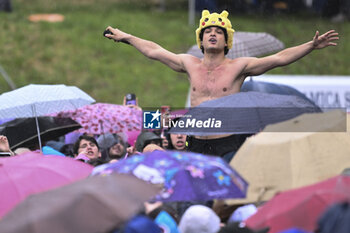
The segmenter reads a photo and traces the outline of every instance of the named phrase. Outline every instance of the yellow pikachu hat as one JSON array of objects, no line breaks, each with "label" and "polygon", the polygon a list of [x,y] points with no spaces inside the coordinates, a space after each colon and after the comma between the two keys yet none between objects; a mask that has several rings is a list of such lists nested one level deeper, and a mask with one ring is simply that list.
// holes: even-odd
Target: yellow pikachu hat
[{"label": "yellow pikachu hat", "polygon": [[227,34],[227,44],[228,49],[231,49],[233,44],[233,38],[234,30],[232,27],[230,20],[227,18],[229,14],[226,10],[222,11],[222,13],[221,14],[215,13],[209,14],[211,13],[207,10],[203,10],[202,13],[202,18],[200,19],[199,26],[196,30],[196,39],[198,47],[201,48],[201,43],[200,34],[202,30],[206,28],[211,26],[215,26],[220,27],[226,30]]}]

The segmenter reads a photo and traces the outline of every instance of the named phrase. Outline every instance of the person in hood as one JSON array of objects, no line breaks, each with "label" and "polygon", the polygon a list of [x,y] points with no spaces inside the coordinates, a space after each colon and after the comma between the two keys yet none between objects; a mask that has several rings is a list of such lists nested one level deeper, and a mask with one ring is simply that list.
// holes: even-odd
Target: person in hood
[{"label": "person in hood", "polygon": [[102,150],[102,157],[108,160],[116,159],[117,160],[124,158],[126,154],[127,144],[123,139],[122,137],[117,134],[113,134],[107,133],[109,134],[100,135],[97,140],[98,143]]},{"label": "person in hood", "polygon": [[137,138],[135,146],[136,147],[136,151],[141,152],[142,152],[145,147],[150,144],[154,144],[161,147],[162,145],[162,141],[161,137],[160,137],[154,133],[149,131],[145,131],[147,132],[142,132]]}]

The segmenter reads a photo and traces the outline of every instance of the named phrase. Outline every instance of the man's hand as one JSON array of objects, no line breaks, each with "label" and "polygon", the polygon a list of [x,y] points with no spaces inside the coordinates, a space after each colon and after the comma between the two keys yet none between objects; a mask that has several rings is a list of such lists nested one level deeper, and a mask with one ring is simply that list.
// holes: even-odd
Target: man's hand
[{"label": "man's hand", "polygon": [[112,39],[117,42],[124,42],[128,43],[126,39],[126,38],[130,36],[130,34],[125,33],[120,30],[116,28],[111,28],[113,27],[109,26],[105,29],[108,30],[113,34],[105,34],[105,37]]},{"label": "man's hand", "polygon": [[338,34],[335,30],[331,30],[319,36],[319,31],[316,31],[315,35],[313,39],[313,47],[316,49],[321,49],[330,46],[335,46],[338,44],[333,41],[335,41],[339,39]]},{"label": "man's hand", "polygon": [[11,152],[8,140],[6,136],[0,135],[0,152]]}]

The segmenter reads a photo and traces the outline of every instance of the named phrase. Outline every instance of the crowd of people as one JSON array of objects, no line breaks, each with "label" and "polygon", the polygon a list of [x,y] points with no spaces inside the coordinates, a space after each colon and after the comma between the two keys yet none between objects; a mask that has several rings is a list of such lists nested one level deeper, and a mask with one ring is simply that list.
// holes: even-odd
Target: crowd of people
[{"label": "crowd of people", "polygon": [[[126,42],[137,49],[146,57],[160,61],[174,70],[188,74],[191,87],[191,106],[194,107],[205,101],[218,98],[239,92],[244,79],[249,76],[259,75],[273,68],[287,65],[300,59],[314,50],[336,45],[335,41],[338,40],[338,34],[333,29],[321,35],[317,30],[313,39],[301,45],[286,49],[273,55],[262,58],[243,57],[232,60],[224,56],[232,47],[234,30],[228,17],[228,12],[224,11],[220,14],[203,10],[196,34],[197,44],[204,54],[204,58],[200,59],[187,54],[175,54],[150,41],[145,40],[121,31],[116,28],[108,27],[109,32],[105,36],[117,42]],[[134,144],[128,144],[127,135],[122,133],[95,135],[76,135],[74,142],[62,145],[51,141],[50,145],[59,152],[65,155],[96,166],[106,163],[116,163],[120,160],[135,156],[141,153],[157,150],[165,150],[190,151],[225,158],[228,163],[245,139],[238,135],[191,136],[174,134],[166,130],[160,134],[147,130],[140,132]],[[156,219],[162,211],[168,213],[178,226],[179,231],[183,233],[248,232],[268,232],[268,228],[257,231],[251,230],[240,223],[253,214],[257,210],[251,206],[241,209],[237,208],[228,208],[224,216],[218,213],[225,207],[216,206],[212,201],[201,201],[203,202],[172,203],[168,204],[162,203],[146,203],[144,210],[128,222],[120,229],[113,232],[161,232],[161,230],[151,218]],[[10,150],[10,144],[5,136],[0,136],[0,151],[6,152],[13,156],[24,152]],[[306,232],[302,230],[293,232]],[[245,214],[237,214],[241,211]]]}]

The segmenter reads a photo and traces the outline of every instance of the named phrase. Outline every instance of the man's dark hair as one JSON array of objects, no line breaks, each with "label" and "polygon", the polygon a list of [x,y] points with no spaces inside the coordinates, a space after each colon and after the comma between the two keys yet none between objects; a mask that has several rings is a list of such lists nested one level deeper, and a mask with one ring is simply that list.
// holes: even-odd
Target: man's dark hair
[{"label": "man's dark hair", "polygon": [[[218,28],[222,29],[224,33],[226,44],[228,40],[228,36],[227,31],[225,28],[218,27]],[[208,27],[204,28],[203,28],[200,33],[199,36],[201,42],[203,39],[203,34],[205,29],[208,28]],[[227,54],[229,50],[227,46],[225,46],[224,51],[225,56]],[[202,45],[201,46],[200,48],[202,52],[204,55],[204,49]],[[216,27],[218,26],[210,26],[212,27]]]},{"label": "man's dark hair", "polygon": [[100,150],[99,146],[95,138],[87,135],[83,135],[78,138],[78,139],[75,143],[73,149],[74,154],[77,155],[78,153],[78,152],[80,145],[81,140],[85,140],[93,143],[97,146],[98,150]]}]

